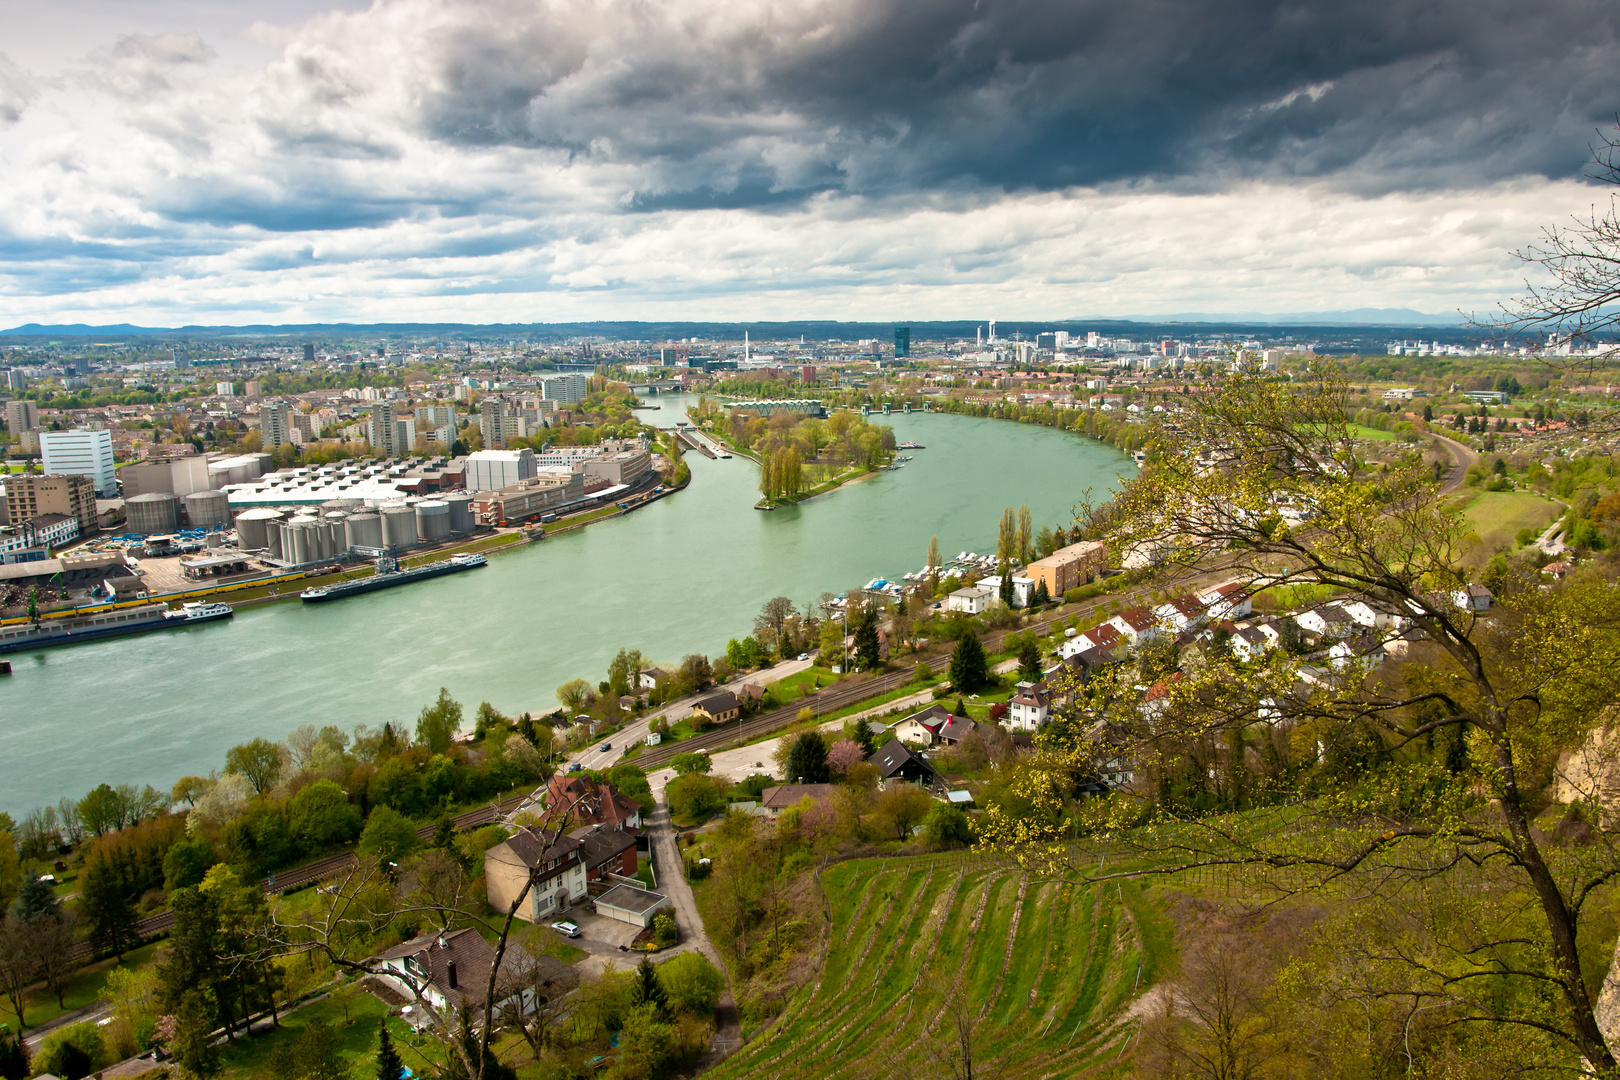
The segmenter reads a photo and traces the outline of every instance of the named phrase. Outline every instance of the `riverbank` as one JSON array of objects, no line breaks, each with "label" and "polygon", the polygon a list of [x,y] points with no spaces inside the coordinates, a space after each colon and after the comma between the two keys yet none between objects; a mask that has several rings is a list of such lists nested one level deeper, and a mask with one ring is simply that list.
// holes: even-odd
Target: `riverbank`
[{"label": "riverbank", "polygon": [[[782,507],[796,505],[836,490],[845,485],[865,477],[874,475],[881,470],[862,466],[852,466],[843,472],[821,482],[802,492],[795,494],[782,494],[757,500],[753,508],[761,510],[774,510]],[[763,469],[763,462],[757,451],[739,448],[708,431],[704,433],[733,455],[747,458]]]}]

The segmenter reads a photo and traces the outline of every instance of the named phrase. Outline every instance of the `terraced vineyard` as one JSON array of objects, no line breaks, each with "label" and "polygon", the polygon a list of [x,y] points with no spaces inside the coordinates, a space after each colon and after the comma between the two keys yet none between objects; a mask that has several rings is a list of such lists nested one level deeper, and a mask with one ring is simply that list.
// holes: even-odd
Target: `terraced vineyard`
[{"label": "terraced vineyard", "polygon": [[944,991],[955,986],[978,1024],[974,1040],[975,1072],[1007,1079],[1120,1075],[1129,1068],[1128,1046],[1139,1026],[1125,1011],[1154,978],[1156,953],[1152,911],[1131,886],[1082,887],[1024,880],[1014,872],[959,856],[935,859],[864,860],[837,865],[822,876],[832,920],[826,963],[817,983],[794,998],[783,1015],[711,1074],[719,1078],[867,1078],[915,1072],[948,1075],[948,1070],[929,1068],[934,1051],[926,1029],[944,1016]]}]

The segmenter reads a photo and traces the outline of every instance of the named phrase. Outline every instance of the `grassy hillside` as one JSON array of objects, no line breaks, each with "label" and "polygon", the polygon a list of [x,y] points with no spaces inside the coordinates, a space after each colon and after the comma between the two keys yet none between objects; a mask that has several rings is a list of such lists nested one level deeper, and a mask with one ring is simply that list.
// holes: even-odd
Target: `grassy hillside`
[{"label": "grassy hillside", "polygon": [[1480,538],[1483,555],[1487,558],[1499,550],[1505,549],[1511,551],[1516,547],[1515,536],[1522,528],[1530,528],[1539,533],[1564,512],[1564,507],[1537,494],[1526,492],[1482,492],[1464,513],[1473,530]]},{"label": "grassy hillside", "polygon": [[975,1071],[1007,1078],[1114,1074],[1130,1062],[1124,1043],[1137,1032],[1137,1022],[1122,1015],[1138,989],[1146,990],[1163,961],[1169,933],[1156,925],[1138,886],[1096,888],[1023,881],[1017,874],[960,856],[934,859],[864,860],[837,865],[821,878],[832,922],[829,949],[819,981],[798,996],[778,1020],[710,1075],[719,1078],[861,1078],[894,1075],[893,1062],[908,1062],[912,1071],[948,1075],[949,1069],[931,1067],[936,1054],[925,1029],[940,1018],[952,986],[961,988],[978,1025],[974,1040]]}]

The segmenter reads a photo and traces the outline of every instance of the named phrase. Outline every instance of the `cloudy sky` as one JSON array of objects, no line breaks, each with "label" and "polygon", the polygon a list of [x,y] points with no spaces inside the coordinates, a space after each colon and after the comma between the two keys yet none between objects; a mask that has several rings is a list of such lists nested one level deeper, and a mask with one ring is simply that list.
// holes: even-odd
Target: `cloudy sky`
[{"label": "cloudy sky", "polygon": [[1524,275],[1508,252],[1609,195],[1582,176],[1594,132],[1620,112],[1620,6],[1609,0],[1292,0],[1286,3],[1140,0],[380,0],[368,6],[307,0],[0,0],[0,322],[548,321],[599,318],[1041,318],[1401,307],[1431,312],[1483,309],[1516,291]]}]

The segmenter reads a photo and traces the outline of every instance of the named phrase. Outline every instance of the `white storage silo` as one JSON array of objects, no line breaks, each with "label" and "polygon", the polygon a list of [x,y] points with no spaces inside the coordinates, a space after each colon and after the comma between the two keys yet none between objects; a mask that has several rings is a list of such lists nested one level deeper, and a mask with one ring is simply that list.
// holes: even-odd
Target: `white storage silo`
[{"label": "white storage silo", "polygon": [[285,515],[280,511],[268,508],[254,508],[244,512],[236,518],[235,524],[238,536],[238,547],[243,550],[264,550],[270,546],[267,526],[271,523],[279,523]]}]

